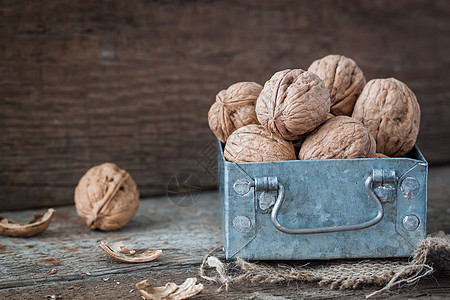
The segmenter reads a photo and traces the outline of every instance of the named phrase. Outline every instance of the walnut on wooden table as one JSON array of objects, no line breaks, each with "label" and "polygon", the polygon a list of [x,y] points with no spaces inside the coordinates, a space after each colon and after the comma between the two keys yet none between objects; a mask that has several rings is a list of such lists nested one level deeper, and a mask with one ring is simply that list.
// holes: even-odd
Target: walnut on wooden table
[{"label": "walnut on wooden table", "polygon": [[86,220],[86,224],[92,229],[99,229],[105,231],[110,231],[118,229],[126,225],[134,216],[138,210],[139,202],[139,193],[136,184],[128,172],[121,169],[112,163],[103,163],[105,164],[93,167],[81,178],[76,188],[74,197],[77,213]]}]

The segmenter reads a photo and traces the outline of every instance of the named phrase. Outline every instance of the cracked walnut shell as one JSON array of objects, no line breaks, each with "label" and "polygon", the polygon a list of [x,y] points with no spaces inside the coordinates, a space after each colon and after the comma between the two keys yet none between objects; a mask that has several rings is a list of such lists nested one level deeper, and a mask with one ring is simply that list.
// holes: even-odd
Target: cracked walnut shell
[{"label": "cracked walnut shell", "polygon": [[116,260],[121,262],[132,263],[140,263],[153,261],[162,255],[162,250],[140,249],[132,249],[125,246],[122,241],[111,243],[105,242],[101,242],[99,246],[104,252],[108,256]]},{"label": "cracked walnut shell", "polygon": [[351,116],[356,100],[361,93],[366,82],[366,80],[362,71],[353,60],[342,55],[329,55],[313,62],[307,70],[319,76],[324,82],[328,89],[331,99],[331,112],[335,115],[344,115]]},{"label": "cracked walnut shell", "polygon": [[197,283],[197,279],[195,277],[191,278],[187,278],[183,284],[179,285],[172,282],[167,283],[164,287],[153,287],[146,279],[136,284],[137,289],[139,290],[143,298],[147,300],[181,300],[190,298],[194,296],[202,291],[204,287],[202,283]]},{"label": "cracked walnut shell", "polygon": [[43,214],[36,214],[33,220],[27,224],[24,224],[20,222],[4,218],[0,216],[0,234],[5,236],[18,237],[30,237],[38,234],[46,230],[53,218],[55,211],[52,207]]},{"label": "cracked walnut shell", "polygon": [[358,158],[371,158],[375,157],[375,140],[364,125],[360,122],[350,117],[344,116],[339,116],[330,119],[308,136],[302,145],[299,154],[299,159],[303,160],[310,159],[335,159]]},{"label": "cracked walnut shell", "polygon": [[250,124],[259,124],[255,111],[255,103],[263,87],[259,84],[254,82],[240,82],[232,85],[227,89],[219,92],[216,96],[216,101],[211,107],[208,113],[208,120],[210,128],[219,140],[226,142],[227,138],[237,129]]},{"label": "cracked walnut shell", "polygon": [[268,161],[291,160],[295,160],[296,158],[294,147],[291,142],[286,141],[269,131],[264,127],[260,125],[248,125],[235,131],[228,139],[224,151],[224,155],[227,160],[231,162],[257,162]]},{"label": "cracked walnut shell", "polygon": [[420,122],[420,108],[415,95],[404,83],[394,78],[389,78],[385,79],[375,79],[368,82],[364,88],[356,103],[352,117],[360,121],[365,125],[376,140],[377,148],[377,152],[390,156],[396,157],[406,155],[413,147],[416,141],[419,130]]},{"label": "cracked walnut shell", "polygon": [[326,120],[327,116],[330,111],[330,97],[327,89],[324,83],[318,76],[313,73],[299,69],[287,69],[276,73],[266,82],[262,91],[257,100],[255,110],[260,123],[269,130],[287,140],[295,140],[301,135],[311,131]]},{"label": "cracked walnut shell", "polygon": [[86,220],[86,224],[92,229],[98,229],[106,231],[110,231],[118,229],[124,226],[131,220],[138,210],[139,200],[139,194],[136,184],[127,171],[121,169],[112,163],[105,163],[101,165],[93,167],[81,178],[75,190],[75,202],[77,213]]}]

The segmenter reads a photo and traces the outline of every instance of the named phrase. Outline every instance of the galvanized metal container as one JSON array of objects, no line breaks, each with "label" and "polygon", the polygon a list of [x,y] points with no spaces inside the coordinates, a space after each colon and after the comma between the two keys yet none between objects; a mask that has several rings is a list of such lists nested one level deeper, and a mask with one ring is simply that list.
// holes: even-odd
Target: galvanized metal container
[{"label": "galvanized metal container", "polygon": [[245,259],[256,260],[271,260],[280,259],[287,260],[353,258],[409,257],[426,235],[426,216],[428,164],[417,147],[412,150],[409,157],[401,158],[345,159],[283,161],[252,163],[232,163],[225,160],[223,153],[223,146],[219,140],[218,169],[222,216],[222,228],[225,254],[227,259],[238,256]]}]

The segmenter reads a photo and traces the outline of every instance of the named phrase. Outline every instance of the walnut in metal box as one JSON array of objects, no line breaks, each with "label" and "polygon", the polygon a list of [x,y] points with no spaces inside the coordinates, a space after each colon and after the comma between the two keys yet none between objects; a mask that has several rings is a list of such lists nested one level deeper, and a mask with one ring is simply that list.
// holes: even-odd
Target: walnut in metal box
[{"label": "walnut in metal box", "polygon": [[245,259],[262,260],[279,260],[396,257],[409,257],[426,234],[426,212],[428,163],[416,146],[405,158],[373,158],[283,161],[248,163],[232,163],[224,160],[222,143],[218,142],[219,147],[218,162],[224,248],[227,260],[238,256]]}]

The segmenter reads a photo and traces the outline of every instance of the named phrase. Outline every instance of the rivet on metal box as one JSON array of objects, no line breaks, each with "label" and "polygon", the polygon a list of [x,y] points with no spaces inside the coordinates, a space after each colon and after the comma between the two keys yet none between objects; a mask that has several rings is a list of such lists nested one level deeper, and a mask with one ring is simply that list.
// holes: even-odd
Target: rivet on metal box
[{"label": "rivet on metal box", "polygon": [[227,259],[238,257],[253,260],[279,260],[397,257],[409,257],[426,235],[426,216],[428,164],[416,145],[407,158],[378,158],[281,161],[250,163],[232,163],[225,160],[223,153],[223,146],[219,140],[218,162],[224,248]]}]

